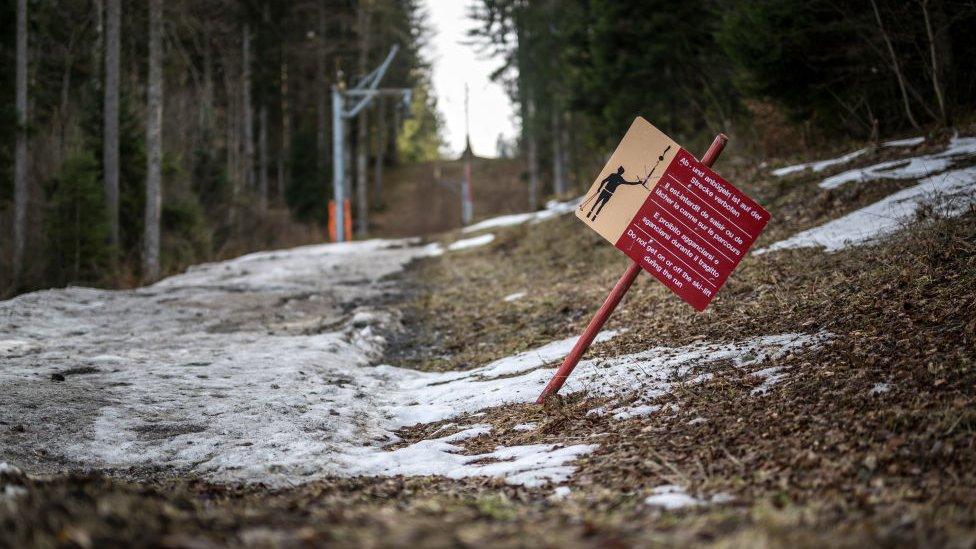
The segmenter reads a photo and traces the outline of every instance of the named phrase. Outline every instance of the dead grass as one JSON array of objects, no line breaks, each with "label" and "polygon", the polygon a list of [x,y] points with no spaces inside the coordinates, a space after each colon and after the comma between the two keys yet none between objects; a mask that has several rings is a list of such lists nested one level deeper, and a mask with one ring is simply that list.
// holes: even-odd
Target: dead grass
[{"label": "dead grass", "polygon": [[[618,421],[585,413],[602,402],[571,396],[541,408],[531,404],[496,409],[476,420],[493,424],[492,436],[474,438],[466,446],[470,452],[483,452],[501,444],[600,442],[600,450],[579,460],[573,485],[585,492],[587,505],[613,516],[657,484],[678,483],[697,494],[727,493],[751,511],[720,545],[787,544],[920,543],[972,543],[976,521],[976,375],[973,365],[976,354],[976,211],[957,219],[922,218],[884,244],[829,254],[797,249],[745,260],[706,314],[696,314],[659,284],[643,278],[634,287],[607,327],[630,327],[631,331],[591,350],[590,356],[612,356],[660,345],[679,346],[698,340],[727,341],[774,333],[829,331],[837,335],[833,343],[815,352],[795,353],[776,363],[788,370],[788,380],[763,397],[749,396],[757,381],[732,368],[719,369],[711,382],[684,386],[655,402],[671,410],[646,418]],[[471,253],[418,265],[413,275],[431,290],[410,304],[408,321],[422,327],[419,347],[436,349],[430,356],[412,355],[415,366],[440,370],[467,368],[563,337],[578,334],[627,260],[568,216],[537,228],[497,231],[490,253]],[[825,205],[841,201],[846,212],[912,183],[892,182],[828,191],[817,190],[809,177],[778,183],[780,194],[764,201],[775,214],[769,234],[785,236],[840,214]],[[511,304],[501,296],[528,289],[530,295]],[[430,435],[419,428],[401,433],[408,441]],[[536,423],[532,431],[513,431],[515,423]],[[887,392],[872,394],[877,384],[887,384]]]}]

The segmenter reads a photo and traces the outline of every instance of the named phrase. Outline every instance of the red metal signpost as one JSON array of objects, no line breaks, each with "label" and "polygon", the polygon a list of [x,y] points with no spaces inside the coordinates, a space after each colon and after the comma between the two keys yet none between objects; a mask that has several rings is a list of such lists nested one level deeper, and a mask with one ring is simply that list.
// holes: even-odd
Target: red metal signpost
[{"label": "red metal signpost", "polygon": [[[590,322],[551,380],[544,389],[537,400],[537,404],[542,404],[545,399],[559,391],[609,317],[618,305],[643,268],[638,261],[632,260],[630,265],[618,281],[600,308]],[[700,161],[703,165],[711,167],[726,146],[728,139],[724,134],[718,134]],[[700,311],[703,307],[699,308],[697,304],[693,303]]]}]

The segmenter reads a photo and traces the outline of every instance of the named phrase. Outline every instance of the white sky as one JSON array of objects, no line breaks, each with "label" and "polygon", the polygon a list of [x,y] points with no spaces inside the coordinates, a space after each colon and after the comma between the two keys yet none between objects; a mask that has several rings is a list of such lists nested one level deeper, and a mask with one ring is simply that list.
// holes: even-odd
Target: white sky
[{"label": "white sky", "polygon": [[473,22],[466,17],[468,7],[473,0],[425,0],[433,35],[428,53],[433,64],[433,86],[445,124],[445,136],[450,154],[459,154],[464,148],[465,129],[464,110],[464,86],[468,83],[470,98],[470,125],[472,146],[475,153],[480,156],[496,156],[496,142],[500,133],[508,139],[512,138],[516,133],[514,108],[500,85],[491,81],[489,76],[500,64],[499,60],[483,58],[474,46],[464,44],[467,30],[473,26]]}]

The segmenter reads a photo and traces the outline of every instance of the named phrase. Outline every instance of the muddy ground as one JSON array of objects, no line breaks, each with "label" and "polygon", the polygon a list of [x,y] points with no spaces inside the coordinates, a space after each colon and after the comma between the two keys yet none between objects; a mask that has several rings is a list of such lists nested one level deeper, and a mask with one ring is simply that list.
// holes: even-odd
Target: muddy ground
[{"label": "muddy ground", "polygon": [[[143,471],[136,482],[114,474],[27,476],[10,470],[2,474],[9,497],[0,496],[0,546],[96,546],[124,543],[165,547],[350,545],[665,546],[707,545],[726,546],[975,546],[976,536],[976,211],[955,219],[925,213],[884,243],[827,254],[806,248],[746,258],[705,314],[697,314],[646,275],[639,279],[608,326],[629,331],[600,347],[596,356],[612,357],[658,345],[678,346],[700,340],[725,341],[782,332],[833,333],[834,339],[823,347],[791,354],[776,363],[788,375],[762,395],[751,394],[760,381],[728,365],[707,382],[684,385],[651,403],[664,406],[659,414],[623,420],[585,413],[601,403],[575,395],[551,400],[544,408],[529,404],[493,408],[476,421],[493,424],[492,434],[465,441],[471,454],[498,445],[599,439],[600,449],[578,460],[568,494],[506,485],[498,479],[382,478],[326,479],[287,488],[227,485]],[[543,224],[498,230],[490,246],[414,262],[397,280],[406,291],[395,302],[410,330],[394,337],[383,361],[426,370],[465,369],[580,332],[627,260],[569,215]],[[717,168],[751,192],[775,216],[757,248],[870,203],[912,182],[889,182],[820,190],[812,173],[780,181],[753,169],[727,169]],[[726,494],[729,501],[666,512],[642,503],[651,487],[679,483],[695,496]],[[405,428],[399,435],[406,441],[421,439],[443,424]],[[523,290],[527,296],[509,303],[502,297]],[[513,427],[532,422],[531,431]]]}]

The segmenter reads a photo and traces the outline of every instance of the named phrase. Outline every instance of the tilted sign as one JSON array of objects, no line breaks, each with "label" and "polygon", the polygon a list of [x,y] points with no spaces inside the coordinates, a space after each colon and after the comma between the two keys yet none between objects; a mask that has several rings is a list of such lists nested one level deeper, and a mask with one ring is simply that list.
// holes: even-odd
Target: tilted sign
[{"label": "tilted sign", "polygon": [[704,310],[749,249],[770,218],[768,212],[644,119],[638,116],[581,203],[576,213],[579,218],[699,311]]}]

